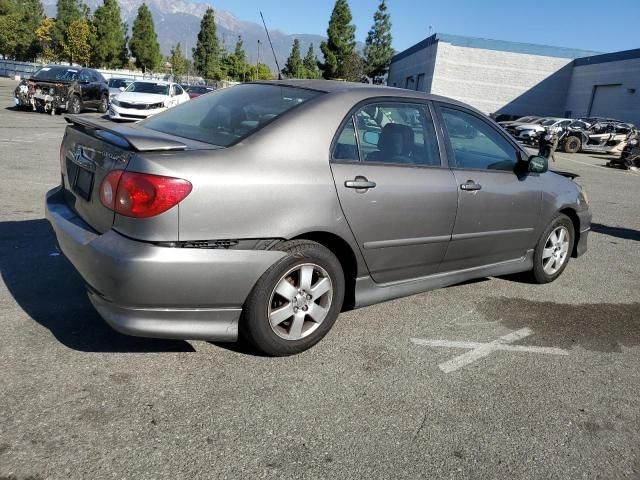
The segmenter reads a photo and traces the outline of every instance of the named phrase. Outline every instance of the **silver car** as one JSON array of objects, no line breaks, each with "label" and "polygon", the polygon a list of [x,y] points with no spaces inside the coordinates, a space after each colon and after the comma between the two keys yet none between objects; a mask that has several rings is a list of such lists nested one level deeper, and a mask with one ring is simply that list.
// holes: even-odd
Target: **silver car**
[{"label": "silver car", "polygon": [[62,184],[47,194],[46,210],[61,249],[86,281],[89,297],[100,315],[115,329],[126,334],[166,338],[235,341],[241,336],[267,355],[289,355],[311,347],[327,334],[340,312],[481,277],[528,272],[537,283],[553,282],[562,272],[570,259],[586,252],[591,216],[585,192],[568,177],[547,170],[547,159],[529,155],[494,122],[465,104],[449,99],[405,90],[329,81],[282,81],[251,83],[216,91],[132,126],[116,126],[70,115],[61,150]]}]

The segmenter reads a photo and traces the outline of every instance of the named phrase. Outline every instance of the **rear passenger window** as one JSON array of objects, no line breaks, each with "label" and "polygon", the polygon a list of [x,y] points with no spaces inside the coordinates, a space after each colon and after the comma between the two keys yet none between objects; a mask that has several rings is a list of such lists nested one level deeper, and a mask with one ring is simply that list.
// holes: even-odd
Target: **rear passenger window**
[{"label": "rear passenger window", "polygon": [[357,136],[363,161],[368,162],[428,166],[440,166],[441,163],[434,126],[428,109],[421,105],[398,103],[368,104],[358,111],[355,116]]},{"label": "rear passenger window", "polygon": [[347,121],[339,135],[335,145],[332,157],[334,160],[353,161],[359,161],[359,157],[356,139],[356,133],[353,121],[353,117],[351,117],[349,121]]},{"label": "rear passenger window", "polygon": [[518,160],[516,148],[495,129],[488,123],[480,118],[462,111],[448,108],[442,108],[442,113],[454,155],[456,168],[500,170],[513,171]]}]

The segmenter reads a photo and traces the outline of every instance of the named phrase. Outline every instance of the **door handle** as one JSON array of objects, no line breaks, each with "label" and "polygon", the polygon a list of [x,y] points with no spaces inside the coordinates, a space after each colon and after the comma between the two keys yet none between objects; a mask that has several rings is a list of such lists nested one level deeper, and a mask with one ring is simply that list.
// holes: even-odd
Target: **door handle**
[{"label": "door handle", "polygon": [[348,180],[344,182],[345,187],[354,189],[359,190],[365,190],[376,187],[376,182],[370,181],[365,177],[361,176],[356,176],[354,180]]},{"label": "door handle", "polygon": [[481,190],[482,186],[481,185],[476,183],[472,180],[468,180],[467,182],[460,185],[461,190],[468,191],[476,191]]}]

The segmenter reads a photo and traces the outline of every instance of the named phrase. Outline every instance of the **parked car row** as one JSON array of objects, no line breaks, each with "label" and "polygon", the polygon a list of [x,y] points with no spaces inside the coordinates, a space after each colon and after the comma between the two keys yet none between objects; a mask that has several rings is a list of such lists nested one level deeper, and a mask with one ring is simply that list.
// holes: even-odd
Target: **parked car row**
[{"label": "parked car row", "polygon": [[613,119],[597,117],[584,117],[576,119],[549,117],[526,116],[513,121],[504,121],[498,123],[517,140],[523,143],[534,146],[538,144],[540,138],[550,131],[558,136],[558,149],[568,153],[576,153],[580,151],[602,153],[621,153],[629,140],[637,135],[636,127],[632,124],[623,122]]},{"label": "parked car row", "polygon": [[142,120],[204,94],[213,91],[212,87],[193,85],[182,85],[171,82],[148,80],[135,80],[124,78],[111,78],[107,81],[102,74],[94,69],[59,65],[47,65],[36,72],[29,78],[21,81],[14,91],[14,100],[17,107],[54,114],[64,112],[77,115],[87,108],[93,108],[102,113],[107,113],[111,120],[133,121]]}]

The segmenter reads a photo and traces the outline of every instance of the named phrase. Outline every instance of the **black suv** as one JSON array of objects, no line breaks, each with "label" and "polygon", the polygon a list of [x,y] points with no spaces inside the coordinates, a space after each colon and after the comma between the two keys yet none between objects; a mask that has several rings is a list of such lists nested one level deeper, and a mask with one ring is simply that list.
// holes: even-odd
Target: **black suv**
[{"label": "black suv", "polygon": [[106,113],[109,103],[109,89],[106,81],[100,73],[93,69],[69,66],[49,65],[40,69],[29,78],[22,81],[15,89],[15,102],[18,107],[25,107],[54,114],[63,110],[76,115],[81,112],[83,108],[95,108],[101,113]]}]

